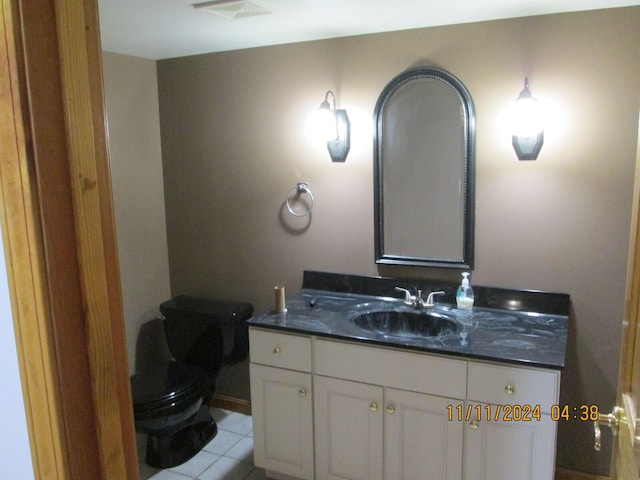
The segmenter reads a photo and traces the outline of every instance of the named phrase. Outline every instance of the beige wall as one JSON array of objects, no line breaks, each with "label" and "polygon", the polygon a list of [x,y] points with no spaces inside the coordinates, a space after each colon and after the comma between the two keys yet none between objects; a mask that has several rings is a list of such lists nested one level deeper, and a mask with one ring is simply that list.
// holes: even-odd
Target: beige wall
[{"label": "beige wall", "polygon": [[[139,336],[140,326],[157,317],[159,303],[170,298],[170,289],[163,188],[158,103],[156,61],[104,52],[103,57],[105,92],[108,120],[111,170],[125,320],[129,366],[132,372],[156,353],[166,354],[162,336],[157,329],[145,328]],[[154,348],[136,348],[138,343],[152,344]]]},{"label": "beige wall", "polygon": [[[290,293],[300,289],[303,269],[362,274],[458,279],[459,271],[375,266],[373,249],[372,113],[378,94],[393,76],[411,66],[430,65],[446,68],[464,82],[472,94],[477,110],[476,256],[472,284],[570,292],[573,308],[567,367],[563,373],[561,401],[572,406],[597,403],[602,411],[610,411],[615,400],[640,94],[640,7],[621,9],[526,18],[380,34],[172,59],[158,62],[158,70],[166,207],[172,294],[193,293],[252,302],[259,313],[273,306],[273,285],[284,284]],[[527,75],[534,95],[564,112],[564,129],[549,125],[543,150],[536,162],[517,162],[508,134],[497,127],[503,107],[516,98]],[[324,149],[312,146],[303,134],[307,115],[319,105],[327,88],[335,91],[340,108],[347,108],[353,126],[352,150],[345,164],[332,164]],[[592,452],[592,424],[577,421],[559,424],[558,465],[599,474],[608,472],[609,456]],[[283,207],[286,192],[300,181],[307,181],[315,196],[315,207],[310,219],[294,219]],[[232,394],[248,395],[246,367],[220,380],[219,389]],[[421,216],[418,208],[407,215]]]}]

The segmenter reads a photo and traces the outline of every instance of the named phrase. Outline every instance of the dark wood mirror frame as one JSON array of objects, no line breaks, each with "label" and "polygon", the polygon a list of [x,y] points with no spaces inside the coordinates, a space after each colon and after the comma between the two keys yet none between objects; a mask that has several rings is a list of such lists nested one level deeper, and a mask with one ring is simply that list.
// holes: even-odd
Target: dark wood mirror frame
[{"label": "dark wood mirror frame", "polygon": [[380,94],[374,112],[374,183],[375,257],[378,264],[429,266],[472,269],[474,256],[475,130],[475,109],[470,93],[460,80],[445,70],[433,67],[417,67],[402,72],[391,80]]}]

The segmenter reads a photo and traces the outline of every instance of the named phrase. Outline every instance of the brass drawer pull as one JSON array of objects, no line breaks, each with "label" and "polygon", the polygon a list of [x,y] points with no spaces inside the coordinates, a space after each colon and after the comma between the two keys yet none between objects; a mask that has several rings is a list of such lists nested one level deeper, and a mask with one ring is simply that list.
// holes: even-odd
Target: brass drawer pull
[{"label": "brass drawer pull", "polygon": [[301,387],[298,392],[299,396],[303,398],[307,396],[307,392],[306,388],[302,387]]},{"label": "brass drawer pull", "polygon": [[371,402],[370,406],[369,407],[372,412],[377,412],[378,408],[378,406],[376,402]]},{"label": "brass drawer pull", "polygon": [[273,350],[273,355],[276,356],[280,356],[281,352],[281,351],[280,347],[275,347]]},{"label": "brass drawer pull", "polygon": [[504,390],[507,395],[511,395],[515,394],[516,390],[514,386],[510,384],[508,384],[505,388]]},{"label": "brass drawer pull", "polygon": [[387,413],[392,414],[396,413],[395,412],[395,406],[393,404],[389,404],[386,409]]}]

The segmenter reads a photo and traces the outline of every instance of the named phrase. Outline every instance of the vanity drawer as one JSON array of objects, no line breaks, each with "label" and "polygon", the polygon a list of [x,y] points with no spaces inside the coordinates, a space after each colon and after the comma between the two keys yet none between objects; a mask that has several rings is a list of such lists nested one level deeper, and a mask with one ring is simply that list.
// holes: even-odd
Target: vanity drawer
[{"label": "vanity drawer", "polygon": [[466,391],[467,361],[419,353],[411,353],[396,349],[367,346],[351,343],[314,338],[314,351],[315,373],[321,375],[416,392],[464,400]]},{"label": "vanity drawer", "polygon": [[532,369],[469,362],[468,379],[468,398],[473,401],[505,405],[528,405],[534,408],[539,405],[542,413],[550,413],[551,405],[558,403],[560,373],[553,371],[544,371]]},{"label": "vanity drawer", "polygon": [[266,365],[300,371],[311,372],[311,342],[309,337],[292,334],[261,330],[253,328],[249,328],[250,358],[251,362]]}]

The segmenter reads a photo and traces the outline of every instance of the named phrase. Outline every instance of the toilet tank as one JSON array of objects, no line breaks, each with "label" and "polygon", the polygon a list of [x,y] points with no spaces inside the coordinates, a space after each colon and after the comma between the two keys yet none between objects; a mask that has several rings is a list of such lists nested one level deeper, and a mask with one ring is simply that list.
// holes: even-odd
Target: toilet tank
[{"label": "toilet tank", "polygon": [[[222,348],[222,355],[221,366],[226,366],[241,362],[248,357],[248,328],[246,321],[252,316],[253,307],[250,303],[213,299],[184,295],[180,295],[160,305],[160,310],[164,318],[164,328],[168,346],[171,353],[176,360],[189,362],[190,358],[201,358],[210,354],[204,350],[214,348]],[[222,345],[216,347],[215,337],[222,338]],[[203,350],[199,352],[193,351],[198,349]]]}]

